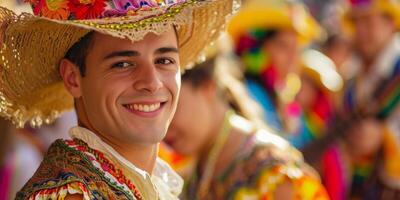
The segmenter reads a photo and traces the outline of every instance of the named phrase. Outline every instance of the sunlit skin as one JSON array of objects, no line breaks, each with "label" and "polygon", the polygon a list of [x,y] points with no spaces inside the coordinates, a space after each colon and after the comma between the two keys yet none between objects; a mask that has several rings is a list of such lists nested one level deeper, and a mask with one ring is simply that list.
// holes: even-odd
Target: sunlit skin
[{"label": "sunlit skin", "polygon": [[167,134],[166,139],[167,143],[173,147],[178,153],[185,155],[192,155],[199,156],[205,150],[212,145],[212,141],[219,130],[224,117],[224,113],[227,109],[226,105],[217,102],[215,89],[213,85],[203,85],[198,88],[194,88],[190,83],[183,82],[179,99],[178,108]]},{"label": "sunlit skin", "polygon": [[364,65],[371,65],[374,59],[387,44],[392,38],[395,32],[395,24],[393,19],[386,15],[382,13],[368,9],[356,9],[351,13],[353,23],[355,28],[354,42],[357,49],[364,61]]},{"label": "sunlit skin", "polygon": [[291,30],[280,30],[277,35],[272,38],[264,43],[263,48],[268,54],[269,57],[272,64],[275,65],[278,71],[281,78],[285,78],[286,75],[291,72],[296,73],[299,67],[298,64],[299,63],[300,47],[297,33]]},{"label": "sunlit skin", "polygon": [[[176,109],[180,86],[180,68],[177,37],[172,27],[167,32],[161,35],[149,34],[142,40],[134,43],[126,39],[117,38],[95,32],[86,60],[86,75],[82,77],[77,66],[66,59],[61,60],[60,72],[67,90],[74,97],[78,118],[80,125],[92,131],[123,156],[138,167],[151,173],[157,156],[158,144],[164,137]],[[152,107],[152,111],[143,111],[144,105],[161,105]],[[141,110],[133,109],[134,104],[143,106]]]}]

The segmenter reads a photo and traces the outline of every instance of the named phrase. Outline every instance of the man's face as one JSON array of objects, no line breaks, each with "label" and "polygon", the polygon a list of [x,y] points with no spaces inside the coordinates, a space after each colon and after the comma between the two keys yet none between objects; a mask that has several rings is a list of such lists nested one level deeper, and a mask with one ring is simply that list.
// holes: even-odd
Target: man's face
[{"label": "man's face", "polygon": [[355,27],[355,31],[354,40],[356,47],[362,56],[367,59],[373,59],[380,51],[386,44],[393,35],[395,31],[395,26],[393,20],[389,17],[379,12],[368,9],[361,9],[352,11],[352,19]]},{"label": "man's face", "polygon": [[95,33],[86,60],[86,75],[80,79],[81,83],[81,97],[74,97],[82,103],[88,122],[94,131],[110,142],[134,143],[148,145],[161,141],[165,134],[176,109],[180,86],[180,68],[177,39],[173,28],[161,35],[149,34],[142,40],[133,43],[128,40]]}]

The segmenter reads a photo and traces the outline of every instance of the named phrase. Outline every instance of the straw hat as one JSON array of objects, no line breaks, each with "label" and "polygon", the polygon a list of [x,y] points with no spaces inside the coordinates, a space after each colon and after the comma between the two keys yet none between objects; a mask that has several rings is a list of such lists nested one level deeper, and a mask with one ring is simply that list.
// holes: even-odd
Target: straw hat
[{"label": "straw hat", "polygon": [[73,99],[65,89],[58,71],[58,64],[70,47],[86,34],[93,30],[105,34],[137,41],[142,39],[149,31],[160,35],[171,25],[176,25],[179,44],[182,67],[189,65],[198,58],[204,47],[215,39],[226,23],[226,18],[239,7],[235,0],[28,0],[32,6],[34,15],[25,13],[18,16],[4,7],[0,7],[0,115],[12,120],[19,128],[29,121],[34,126],[38,126],[44,123],[50,123],[64,111],[73,108]]},{"label": "straw hat", "polygon": [[344,5],[345,9],[345,10],[343,14],[343,23],[345,31],[352,33],[354,29],[352,21],[352,15],[354,12],[367,10],[372,11],[380,12],[392,17],[398,30],[400,30],[400,0],[346,0]]},{"label": "straw hat", "polygon": [[228,26],[228,32],[236,43],[243,34],[255,29],[287,29],[294,30],[299,36],[300,41],[302,44],[306,44],[316,39],[322,39],[323,34],[323,30],[309,13],[306,7],[302,3],[288,0],[248,0],[239,11],[231,20]]}]

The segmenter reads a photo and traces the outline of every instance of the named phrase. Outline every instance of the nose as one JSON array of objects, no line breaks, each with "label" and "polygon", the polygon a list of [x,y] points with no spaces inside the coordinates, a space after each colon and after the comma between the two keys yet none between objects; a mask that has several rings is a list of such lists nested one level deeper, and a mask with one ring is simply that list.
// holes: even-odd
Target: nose
[{"label": "nose", "polygon": [[145,66],[141,66],[139,73],[134,74],[136,80],[134,84],[134,88],[139,91],[146,91],[150,93],[154,93],[160,89],[161,87],[162,89],[163,84],[161,80],[160,74],[159,74],[155,65],[150,63]]}]

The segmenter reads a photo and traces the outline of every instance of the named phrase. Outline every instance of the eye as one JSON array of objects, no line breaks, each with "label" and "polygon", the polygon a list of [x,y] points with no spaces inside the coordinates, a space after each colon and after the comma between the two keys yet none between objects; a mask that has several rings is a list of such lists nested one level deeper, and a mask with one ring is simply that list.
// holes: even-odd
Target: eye
[{"label": "eye", "polygon": [[114,64],[113,63],[112,68],[125,68],[130,67],[135,65],[133,63],[125,62],[118,62]]},{"label": "eye", "polygon": [[155,62],[155,64],[166,65],[175,64],[175,60],[170,58],[158,58]]}]

